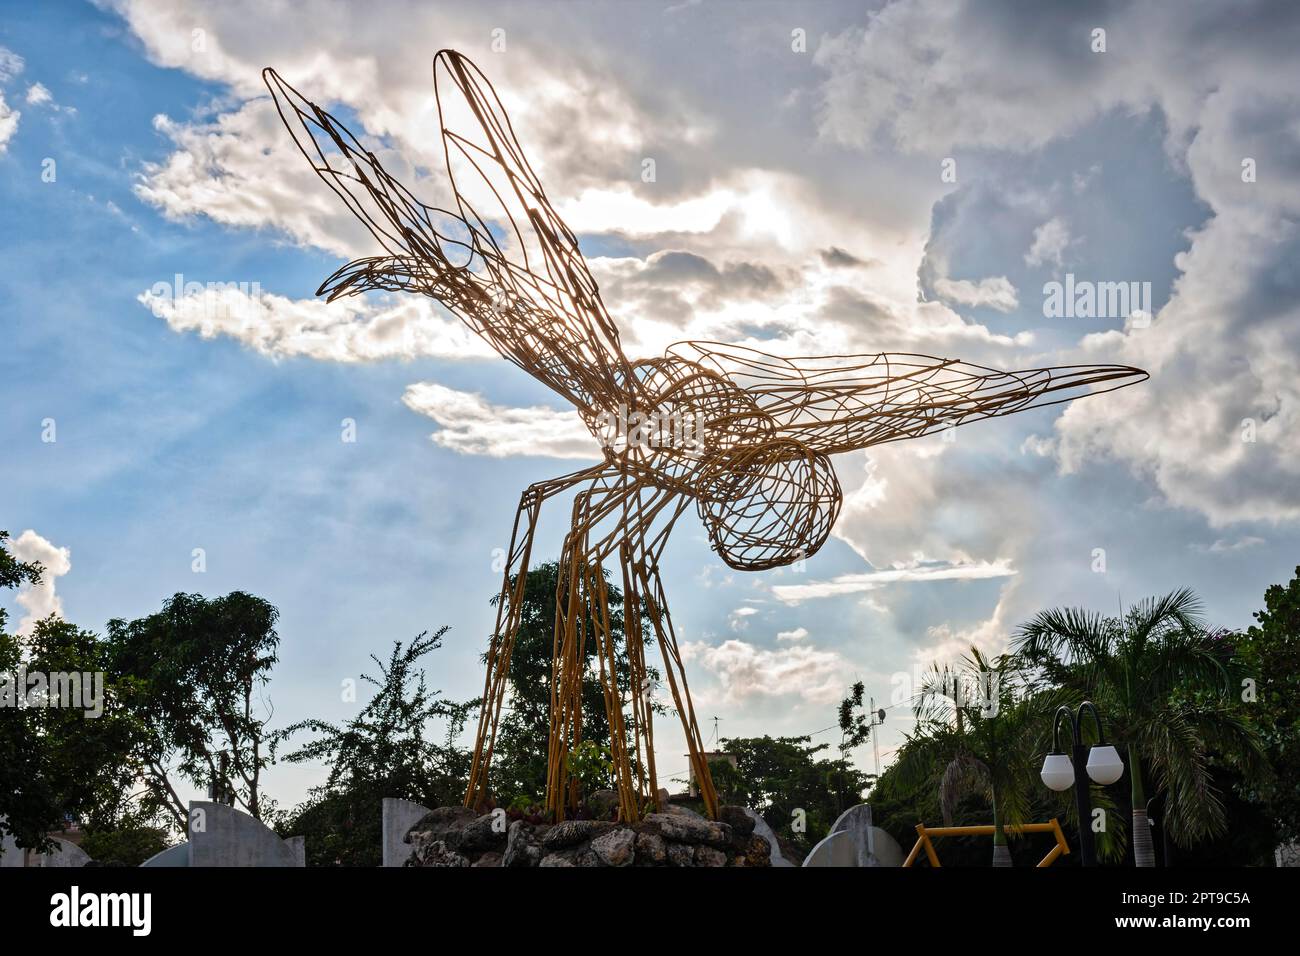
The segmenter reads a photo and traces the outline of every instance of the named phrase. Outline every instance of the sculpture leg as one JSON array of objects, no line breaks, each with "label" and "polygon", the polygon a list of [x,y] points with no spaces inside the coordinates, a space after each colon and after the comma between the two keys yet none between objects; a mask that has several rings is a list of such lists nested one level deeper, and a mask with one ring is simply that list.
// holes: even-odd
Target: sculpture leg
[{"label": "sculpture leg", "polygon": [[[566,537],[557,584],[552,670],[552,698],[546,805],[558,821],[577,806],[578,788],[568,773],[568,756],[582,739],[583,683],[588,671],[588,636],[594,641],[596,672],[608,720],[610,761],[619,797],[620,819],[635,822],[657,796],[644,660],[637,576],[628,562],[630,537],[639,542],[650,521],[677,496],[672,493],[628,482],[616,476],[603,475],[575,499],[570,534]],[[603,563],[616,551],[623,567],[626,674],[621,684],[618,648],[610,620],[610,607]],[[631,719],[624,713],[624,694],[631,696]]]},{"label": "sculpture leg", "polygon": [[689,693],[686,678],[657,564],[648,565],[641,563],[638,567],[647,610],[662,653],[669,686],[682,723],[695,780],[709,817],[717,820],[719,803],[705,756],[705,750]]},{"label": "sculpture leg", "polygon": [[523,492],[516,515],[501,591],[498,599],[496,624],[487,655],[485,681],[467,790],[463,805],[480,808],[488,793],[488,775],[503,701],[507,685],[513,643],[519,628],[535,526],[543,501],[599,473],[602,468],[593,468],[530,486]]},{"label": "sculpture leg", "polygon": [[646,673],[641,609],[643,605],[636,571],[630,550],[625,542],[620,548],[620,563],[622,571],[624,603],[624,639],[629,672],[629,683],[632,708],[632,725],[635,753],[638,791],[644,791],[648,780],[648,802],[656,812],[662,812],[663,808],[660,803],[654,753],[653,720],[650,686]]},{"label": "sculpture leg", "polygon": [[603,550],[592,547],[592,531],[615,511],[629,490],[617,475],[602,475],[576,496],[570,528],[562,549],[557,580],[552,667],[550,724],[545,804],[557,822],[578,805],[578,783],[569,777],[568,757],[582,738],[583,686],[587,668],[587,642],[589,628],[598,654],[598,672],[610,728],[610,749],[620,796],[620,808],[626,819],[637,819],[637,810],[628,797],[624,769],[626,765],[624,727],[617,678],[616,658],[609,622],[608,598],[602,567]]}]

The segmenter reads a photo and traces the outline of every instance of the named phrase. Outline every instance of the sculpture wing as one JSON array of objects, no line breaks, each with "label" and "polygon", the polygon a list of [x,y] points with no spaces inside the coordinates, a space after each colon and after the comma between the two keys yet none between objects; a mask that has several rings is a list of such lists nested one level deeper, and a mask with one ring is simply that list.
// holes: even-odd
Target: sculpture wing
[{"label": "sculpture wing", "polygon": [[576,385],[578,403],[613,408],[623,394],[619,383],[632,381],[629,364],[622,353],[617,329],[606,311],[573,232],[555,212],[516,137],[507,114],[490,82],[471,60],[452,50],[441,50],[434,59],[434,83],[447,166],[461,219],[469,230],[476,261],[481,262],[506,326],[489,328],[487,335],[507,342],[528,370],[557,388]]},{"label": "sculpture wing", "polygon": [[[426,261],[431,275],[453,268],[453,262],[466,263],[471,247],[455,234],[464,230],[455,214],[423,203],[383,168],[375,154],[364,146],[339,119],[302,96],[273,69],[265,69],[262,76],[274,100],[281,119],[312,168],[366,228],[394,260],[416,258]],[[362,265],[377,273],[379,264],[390,261],[381,257],[352,262],[324,284],[318,294],[328,293],[331,297],[364,291],[360,276]],[[347,269],[351,281],[330,285]]]},{"label": "sculpture wing", "polygon": [[283,121],[315,171],[377,239],[389,255],[349,262],[323,283],[318,293],[333,298],[373,290],[422,292],[439,300],[504,356],[584,409],[615,407],[620,399],[620,383],[632,379],[614,328],[572,233],[553,210],[517,141],[501,103],[480,70],[459,53],[443,49],[434,59],[434,82],[447,172],[454,195],[453,211],[425,204],[388,172],[340,120],[303,97],[270,68],[262,73]]},{"label": "sculpture wing", "polygon": [[779,436],[795,439],[811,450],[831,455],[896,440],[919,437],[946,428],[1109,391],[1148,378],[1147,373],[1134,367],[1114,365],[1056,367],[1006,372],[959,361],[907,353],[787,358],[773,356],[747,347],[708,342],[681,342],[669,347],[668,354],[693,362],[719,373],[744,390],[774,422]]}]

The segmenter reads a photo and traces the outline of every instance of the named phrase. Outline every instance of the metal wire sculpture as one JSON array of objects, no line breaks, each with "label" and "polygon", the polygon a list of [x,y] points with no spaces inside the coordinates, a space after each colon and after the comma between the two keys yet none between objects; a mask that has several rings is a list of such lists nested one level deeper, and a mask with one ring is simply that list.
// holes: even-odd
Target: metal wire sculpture
[{"label": "metal wire sculpture", "polygon": [[572,233],[553,209],[517,140],[495,90],[478,67],[458,52],[443,49],[432,63],[441,139],[456,209],[435,208],[417,199],[332,115],[302,97],[270,68],[262,73],[283,121],[312,167],[375,237],[387,254],[349,262],[324,281],[317,294],[333,299],[376,290],[424,294],[436,299],[508,359],[571,402],[603,447],[603,462],[525,489],[517,510],[492,639],[465,804],[481,807],[489,797],[488,778],[539,513],[543,503],[565,492],[576,491],[561,554],[554,627],[546,805],[558,822],[576,806],[578,793],[565,759],[582,736],[582,686],[592,640],[610,729],[610,752],[623,820],[634,821],[659,801],[641,614],[625,614],[628,702],[622,700],[604,567],[617,562],[627,608],[642,607],[664,660],[667,683],[683,726],[694,776],[710,817],[719,809],[658,564],[676,520],[694,503],[716,553],[732,568],[746,572],[780,567],[815,554],[831,533],[843,496],[829,456],[1070,399],[1127,385],[1148,376],[1129,366],[1071,366],[1007,372],[930,356],[897,353],[782,359],[742,346],[696,341],[676,343],[663,357],[630,361]]}]

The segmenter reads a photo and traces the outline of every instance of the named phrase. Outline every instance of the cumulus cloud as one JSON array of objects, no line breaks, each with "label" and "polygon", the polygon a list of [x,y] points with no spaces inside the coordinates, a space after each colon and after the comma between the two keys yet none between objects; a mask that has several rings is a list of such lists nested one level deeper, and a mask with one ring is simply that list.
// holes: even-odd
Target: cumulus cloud
[{"label": "cumulus cloud", "polygon": [[[8,143],[16,133],[22,112],[12,109],[7,102],[3,91],[0,91],[0,154],[6,152]],[[25,64],[24,59],[16,53],[0,45],[0,84],[5,84],[17,76],[23,71]]]},{"label": "cumulus cloud", "polygon": [[[153,0],[115,0],[114,4],[155,62],[228,85],[244,105],[209,122],[175,122],[164,117],[159,124],[180,150],[165,163],[146,169],[141,195],[176,215],[212,215],[203,198],[214,193],[223,200],[216,214],[246,218],[256,213],[288,213],[282,225],[298,238],[338,240],[332,229],[315,230],[291,209],[280,208],[305,192],[292,186],[308,167],[299,155],[296,174],[278,155],[294,149],[286,132],[266,128],[278,122],[259,77],[268,64],[316,103],[344,105],[355,117],[342,116],[354,132],[381,140],[415,166],[388,170],[398,177],[416,167],[430,172],[434,180],[413,191],[431,204],[447,206],[441,139],[432,92],[431,58],[439,46],[455,47],[478,57],[491,56],[492,79],[543,183],[565,183],[567,197],[639,179],[642,156],[653,155],[655,142],[685,146],[706,142],[708,125],[667,89],[647,92],[608,80],[621,72],[597,61],[597,51],[571,49],[567,57],[555,57],[518,42],[506,56],[492,56],[486,51],[495,22],[490,11],[406,6],[384,18],[358,7],[332,7],[328,17],[314,17],[297,8],[269,8],[252,0],[219,5]],[[252,186],[257,195],[250,209],[237,209],[237,194]],[[261,148],[271,147],[257,175],[241,175],[250,160],[256,167]],[[394,32],[386,24],[400,15],[404,29]],[[202,49],[195,49],[193,30],[202,29]],[[267,38],[279,35],[293,40],[277,44]],[[246,29],[252,18],[260,24],[257,32]],[[237,179],[227,184],[227,163]]]},{"label": "cumulus cloud", "polygon": [[65,575],[71,570],[70,549],[59,547],[29,528],[10,542],[8,551],[19,561],[26,563],[35,562],[41,564],[44,570],[39,584],[24,583],[19,588],[15,600],[26,612],[19,622],[15,633],[20,637],[30,636],[37,622],[53,614],[61,617],[63,613],[62,602],[56,591],[56,579]]},{"label": "cumulus cloud", "polygon": [[8,143],[16,133],[22,113],[11,108],[6,101],[3,91],[0,91],[0,155],[7,151]]},{"label": "cumulus cloud", "polygon": [[1032,245],[1024,256],[1025,262],[1032,266],[1039,266],[1050,263],[1059,267],[1063,265],[1064,252],[1072,240],[1067,223],[1060,217],[1054,217],[1034,229]]},{"label": "cumulus cloud", "polygon": [[[1295,12],[1257,3],[1249,15],[1208,3],[1187,4],[1178,10],[1134,3],[1110,5],[1103,16],[1086,5],[1043,8],[1028,18],[1016,10],[979,4],[913,0],[888,4],[862,27],[841,32],[822,45],[815,60],[825,70],[820,119],[823,137],[845,143],[891,142],[906,151],[942,155],[959,146],[1030,152],[1068,136],[1110,111],[1143,112],[1158,107],[1167,129],[1166,146],[1174,168],[1184,170],[1212,217],[1190,236],[1191,248],[1175,260],[1180,272],[1173,295],[1149,328],[1130,328],[1089,336],[1082,344],[1087,360],[1124,362],[1149,369],[1153,379],[1102,401],[1074,403],[1057,422],[1060,465],[1069,472],[1100,456],[1113,455],[1156,484],[1168,502],[1200,512],[1216,525],[1239,521],[1290,521],[1300,518],[1300,394],[1292,359],[1300,349],[1295,221],[1300,209],[1300,131],[1294,122],[1300,64],[1275,37],[1296,35]],[[1110,42],[1106,53],[1092,52],[1092,30],[1104,21]],[[1244,157],[1271,171],[1249,183],[1243,175]],[[1254,442],[1240,440],[1246,420],[1254,424]],[[1059,241],[1048,234],[1040,252],[1045,258]],[[1115,42],[1122,37],[1143,37],[1141,44]]]},{"label": "cumulus cloud", "polygon": [[934,286],[937,293],[943,298],[961,305],[976,307],[987,307],[1006,312],[1015,309],[1019,303],[1016,289],[1004,275],[977,280],[953,280],[943,276],[937,279]]},{"label": "cumulus cloud", "polygon": [[807,702],[825,704],[838,700],[849,665],[839,654],[807,645],[768,650],[737,639],[730,639],[717,646],[698,641],[682,644],[682,659],[711,674],[720,686],[720,703],[740,705],[762,698],[796,697]]},{"label": "cumulus cloud", "polygon": [[177,332],[195,332],[206,339],[229,337],[271,358],[302,356],[324,361],[351,362],[414,357],[487,358],[496,355],[460,321],[448,318],[427,298],[410,296],[345,298],[329,304],[320,299],[295,300],[262,291],[256,283],[186,283],[184,289],[176,290],[174,284],[160,283],[136,298]]},{"label": "cumulus cloud", "polygon": [[[1103,109],[1117,102],[1141,103],[1147,84],[1128,84],[1114,75],[1116,54],[1094,55],[1088,41],[1099,14],[1085,7],[1036,8],[1032,17],[1012,7],[989,9],[987,5],[936,0],[909,0],[887,4],[866,23],[828,38],[818,47],[814,61],[828,72],[821,93],[821,132],[834,141],[860,146],[884,140],[907,150],[941,155],[957,146],[1029,150],[1080,127]],[[1130,52],[1131,62],[1149,55],[1145,48]],[[1013,61],[1005,58],[1011,43],[1019,52]]]},{"label": "cumulus cloud", "polygon": [[542,406],[521,408],[493,405],[477,394],[460,391],[435,383],[425,382],[408,386],[402,400],[412,410],[431,418],[442,427],[430,437],[436,444],[461,454],[494,457],[534,456],[568,459],[600,460],[600,447],[575,411],[560,411]]},{"label": "cumulus cloud", "polygon": [[809,632],[807,628],[801,626],[790,630],[778,632],[777,637],[777,641],[799,641],[809,637]]},{"label": "cumulus cloud", "polygon": [[[315,175],[284,128],[270,97],[249,101],[239,108],[203,122],[176,122],[165,116],[155,117],[154,128],[173,143],[175,149],[162,163],[146,163],[134,191],[170,219],[182,220],[199,215],[231,227],[270,228],[284,232],[301,244],[316,246],[348,259],[376,253],[375,240]],[[407,167],[397,153],[375,142],[370,145],[396,176]]]},{"label": "cumulus cloud", "polygon": [[1010,602],[1005,591],[999,598],[991,617],[967,627],[955,627],[949,621],[927,627],[925,642],[913,650],[912,654],[914,663],[923,666],[936,663],[940,665],[953,663],[970,654],[972,647],[988,655],[1000,653],[1005,649],[1011,628],[1008,619],[1007,609]]}]

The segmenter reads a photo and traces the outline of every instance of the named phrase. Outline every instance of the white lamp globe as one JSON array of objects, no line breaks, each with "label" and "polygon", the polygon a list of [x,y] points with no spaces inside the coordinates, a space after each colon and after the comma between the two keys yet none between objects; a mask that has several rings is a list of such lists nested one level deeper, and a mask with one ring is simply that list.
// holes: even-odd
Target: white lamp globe
[{"label": "white lamp globe", "polygon": [[1045,758],[1041,772],[1041,777],[1045,785],[1050,789],[1056,791],[1065,791],[1076,781],[1070,757],[1063,753],[1049,753]]},{"label": "white lamp globe", "polygon": [[1099,745],[1091,748],[1086,768],[1089,777],[1098,784],[1107,785],[1117,782],[1123,774],[1124,766],[1119,754],[1115,747],[1111,745]]}]

